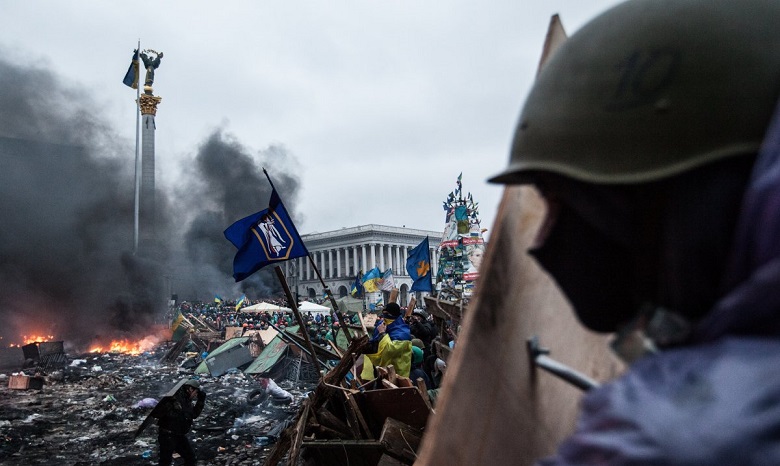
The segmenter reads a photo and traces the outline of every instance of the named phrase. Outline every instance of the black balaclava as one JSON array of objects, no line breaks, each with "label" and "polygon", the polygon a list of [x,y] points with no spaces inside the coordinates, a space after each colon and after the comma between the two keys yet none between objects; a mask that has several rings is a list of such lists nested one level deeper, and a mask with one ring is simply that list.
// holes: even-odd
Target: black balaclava
[{"label": "black balaclava", "polygon": [[733,230],[754,157],[738,157],[717,162],[664,180],[634,185],[603,185],[591,184],[552,174],[534,174],[532,178],[556,216],[549,232],[539,246],[529,251],[554,278],[572,305],[579,319],[586,327],[599,332],[612,332],[635,318],[642,306],[662,307],[692,320],[697,320],[707,313],[717,299],[727,291],[722,289],[723,272],[733,239]]}]

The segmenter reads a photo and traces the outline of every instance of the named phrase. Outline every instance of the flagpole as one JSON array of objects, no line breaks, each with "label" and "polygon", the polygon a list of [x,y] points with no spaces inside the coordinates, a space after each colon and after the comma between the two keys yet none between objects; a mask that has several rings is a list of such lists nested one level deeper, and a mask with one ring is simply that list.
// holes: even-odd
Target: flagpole
[{"label": "flagpole", "polygon": [[[136,115],[135,162],[135,183],[134,216],[134,248],[133,253],[137,255],[139,243],[139,232],[140,176],[140,116],[140,67],[136,62],[136,88],[137,92],[136,107]],[[140,54],[140,39],[139,37],[137,50]]]},{"label": "flagpole", "polygon": [[[343,315],[340,311],[337,303],[329,288],[326,284],[317,266],[310,253],[307,248],[307,256],[329,299],[333,308],[333,311],[337,318],[343,330],[348,341],[351,343],[353,339],[344,319]],[[273,191],[275,191],[275,187],[266,169],[263,167],[263,172],[266,176],[271,186]],[[300,239],[300,235],[298,232],[294,222],[290,222],[291,225],[296,234]]]},{"label": "flagpole", "polygon": [[429,288],[431,289],[431,293],[435,298],[436,294],[433,286],[433,265],[430,250],[431,250],[429,236],[426,236],[426,241],[428,245],[427,250],[429,269]]},{"label": "flagpole", "polygon": [[343,316],[338,307],[338,304],[329,288],[326,284],[317,266],[310,253],[306,254],[309,259],[310,263],[322,285],[330,301],[333,308],[333,311],[345,333],[345,336],[350,343],[354,340],[350,333]]}]

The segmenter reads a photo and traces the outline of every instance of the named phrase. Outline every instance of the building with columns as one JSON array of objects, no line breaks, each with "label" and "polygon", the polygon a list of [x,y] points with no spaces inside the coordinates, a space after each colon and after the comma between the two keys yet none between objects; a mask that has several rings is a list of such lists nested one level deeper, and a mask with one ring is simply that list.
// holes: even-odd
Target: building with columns
[{"label": "building with columns", "polygon": [[[438,261],[437,249],[442,235],[441,231],[434,231],[370,224],[327,232],[302,235],[302,238],[324,281],[336,298],[348,295],[358,271],[366,272],[376,266],[382,271],[392,268],[395,281],[395,287],[399,289],[399,304],[405,306],[410,298],[409,289],[413,283],[406,270],[406,260],[410,251],[428,236],[431,256],[431,266],[435,278]],[[290,261],[285,262],[285,275],[292,291],[298,295],[299,299],[315,299],[322,298],[324,289],[310,261],[304,256]],[[380,297],[379,293],[373,293],[368,295],[368,302],[375,302]]]}]

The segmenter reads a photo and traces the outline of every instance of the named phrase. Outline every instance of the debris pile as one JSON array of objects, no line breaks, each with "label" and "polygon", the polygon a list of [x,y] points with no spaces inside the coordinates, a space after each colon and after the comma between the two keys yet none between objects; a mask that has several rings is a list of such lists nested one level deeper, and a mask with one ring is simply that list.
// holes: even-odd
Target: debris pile
[{"label": "debris pile", "polygon": [[363,336],[353,340],[339,364],[325,375],[315,390],[302,402],[294,423],[284,431],[274,449],[265,462],[268,466],[275,465],[287,457],[287,464],[296,464],[300,461],[320,465],[361,465],[370,466],[394,464],[413,464],[429,416],[433,412],[424,385],[420,386],[407,378],[396,375],[392,367],[375,367],[379,374],[377,378],[359,386],[352,372],[354,363],[368,345],[368,336]]},{"label": "debris pile", "polygon": [[[151,410],[157,398],[167,391],[182,378],[193,376],[193,371],[176,364],[165,365],[158,362],[171,349],[169,344],[139,355],[115,354],[86,354],[46,371],[40,366],[0,373],[0,464],[147,465],[157,464],[156,428],[149,428],[136,440],[132,435]],[[311,387],[284,380],[278,384],[294,396],[293,403],[279,403],[270,397],[259,403],[248,401],[248,395],[261,387],[260,381],[233,368],[217,378],[207,374],[198,374],[203,389],[208,395],[204,411],[194,424],[193,432],[189,435],[201,465],[247,465],[262,464],[280,433],[297,411],[300,402]],[[11,380],[42,380],[42,387],[11,387]]]}]

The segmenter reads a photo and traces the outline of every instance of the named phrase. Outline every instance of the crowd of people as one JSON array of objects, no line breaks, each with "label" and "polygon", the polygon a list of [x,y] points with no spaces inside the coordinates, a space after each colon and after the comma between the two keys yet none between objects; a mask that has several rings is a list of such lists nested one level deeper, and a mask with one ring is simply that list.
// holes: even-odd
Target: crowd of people
[{"label": "crowd of people", "polygon": [[[393,364],[401,375],[408,376],[414,380],[421,378],[434,397],[440,384],[447,365],[436,351],[437,344],[454,347],[457,331],[447,324],[441,336],[432,318],[424,309],[416,308],[411,313],[394,302],[377,309],[378,314],[364,311],[360,316],[356,313],[349,313],[343,316],[351,327],[360,328],[362,322],[369,330],[373,330],[368,355],[384,352],[389,357],[375,359],[379,365]],[[228,301],[210,302],[183,302],[176,308],[185,315],[194,315],[217,330],[224,332],[229,327],[238,327],[248,330],[265,330],[271,328],[282,330],[299,324],[292,312],[242,312],[241,308],[261,301],[247,301],[241,303]],[[300,313],[307,333],[312,343],[328,348],[335,345],[340,331],[340,322],[329,313],[305,312]],[[282,307],[287,307],[287,300],[270,298],[261,300]],[[380,342],[388,326],[391,326],[388,339],[380,348]],[[373,372],[369,368],[364,377],[373,378]],[[390,346],[396,346],[395,351],[389,350]],[[401,332],[395,332],[393,328],[400,328]]]}]

